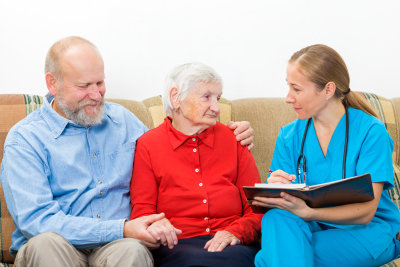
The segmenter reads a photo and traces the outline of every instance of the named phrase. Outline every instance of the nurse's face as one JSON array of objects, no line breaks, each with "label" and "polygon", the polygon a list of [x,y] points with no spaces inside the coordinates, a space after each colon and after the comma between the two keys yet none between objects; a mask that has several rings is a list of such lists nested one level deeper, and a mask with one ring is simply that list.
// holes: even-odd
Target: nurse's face
[{"label": "nurse's face", "polygon": [[325,91],[325,89],[321,90],[317,88],[316,84],[309,80],[303,73],[296,63],[289,63],[287,69],[287,75],[286,79],[289,86],[289,91],[285,99],[286,103],[292,104],[298,118],[302,120],[308,118],[317,116],[320,111],[327,105],[327,101]]}]

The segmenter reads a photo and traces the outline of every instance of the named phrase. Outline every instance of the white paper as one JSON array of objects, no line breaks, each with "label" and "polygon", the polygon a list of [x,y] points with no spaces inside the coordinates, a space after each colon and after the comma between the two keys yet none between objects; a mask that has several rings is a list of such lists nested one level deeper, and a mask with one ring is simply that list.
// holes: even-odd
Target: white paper
[{"label": "white paper", "polygon": [[292,183],[290,184],[282,184],[274,183],[270,184],[264,183],[255,183],[254,187],[269,188],[288,188],[286,189],[295,188],[302,188],[306,187],[306,184],[302,183],[300,184],[295,183],[297,184]]}]

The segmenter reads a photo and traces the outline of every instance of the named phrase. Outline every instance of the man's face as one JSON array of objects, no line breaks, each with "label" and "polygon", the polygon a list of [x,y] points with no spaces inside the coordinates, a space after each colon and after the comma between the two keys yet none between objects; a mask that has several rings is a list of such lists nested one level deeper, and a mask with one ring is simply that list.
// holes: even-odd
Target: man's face
[{"label": "man's face", "polygon": [[104,66],[102,58],[94,48],[87,46],[77,46],[71,48],[65,52],[60,61],[61,73],[60,81],[58,81],[54,102],[54,109],[61,115],[84,127],[89,127],[100,123],[104,115],[104,96],[105,92],[104,71]]}]

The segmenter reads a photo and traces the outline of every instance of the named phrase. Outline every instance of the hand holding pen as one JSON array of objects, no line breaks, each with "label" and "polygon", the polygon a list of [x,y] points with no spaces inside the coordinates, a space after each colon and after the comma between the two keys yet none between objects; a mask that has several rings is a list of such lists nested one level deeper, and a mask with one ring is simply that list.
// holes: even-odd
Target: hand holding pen
[{"label": "hand holding pen", "polygon": [[296,177],[295,175],[291,175],[281,170],[274,171],[270,170],[269,171],[270,176],[267,179],[267,183],[271,184],[272,183],[285,184],[289,184],[296,179]]}]

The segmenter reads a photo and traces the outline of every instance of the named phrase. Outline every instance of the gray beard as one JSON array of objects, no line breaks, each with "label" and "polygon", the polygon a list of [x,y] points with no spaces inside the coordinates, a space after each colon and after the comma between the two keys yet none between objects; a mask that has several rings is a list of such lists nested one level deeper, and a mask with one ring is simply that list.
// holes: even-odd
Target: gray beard
[{"label": "gray beard", "polygon": [[88,104],[93,102],[94,101],[89,101],[83,102],[78,104],[78,106],[72,109],[67,106],[64,102],[63,95],[61,94],[63,93],[59,94],[58,103],[61,108],[66,116],[72,121],[77,124],[84,127],[88,128],[101,123],[102,120],[104,116],[104,99],[100,100],[99,110],[97,114],[92,116],[87,115],[83,107]]}]

